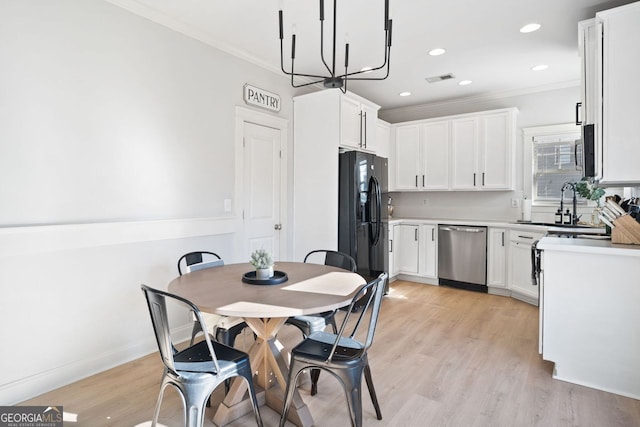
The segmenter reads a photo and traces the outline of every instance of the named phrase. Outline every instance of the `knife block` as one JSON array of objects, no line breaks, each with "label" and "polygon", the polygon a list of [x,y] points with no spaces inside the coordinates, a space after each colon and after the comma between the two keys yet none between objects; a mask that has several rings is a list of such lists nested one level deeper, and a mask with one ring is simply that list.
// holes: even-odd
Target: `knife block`
[{"label": "knife block", "polygon": [[628,215],[624,215],[616,219],[613,223],[616,227],[612,229],[612,243],[640,245],[640,224],[635,219]]}]

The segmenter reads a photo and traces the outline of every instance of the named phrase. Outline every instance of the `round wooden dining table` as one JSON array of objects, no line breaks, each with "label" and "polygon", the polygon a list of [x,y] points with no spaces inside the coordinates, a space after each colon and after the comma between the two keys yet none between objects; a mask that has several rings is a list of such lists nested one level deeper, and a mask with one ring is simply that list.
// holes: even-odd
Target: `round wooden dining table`
[{"label": "round wooden dining table", "polygon": [[[309,263],[278,262],[274,270],[286,273],[288,278],[284,283],[267,285],[246,283],[242,281],[243,275],[255,269],[248,263],[232,264],[195,271],[175,278],[167,287],[170,292],[192,301],[201,311],[220,315],[242,317],[258,338],[248,351],[258,395],[258,401],[281,413],[288,375],[288,363],[281,352],[282,346],[277,339],[277,333],[290,316],[313,314],[336,309],[348,305],[357,291],[367,281],[358,274],[334,267]],[[247,386],[239,377],[232,382],[228,393],[214,415],[213,423],[221,427],[252,411],[249,399],[245,397]],[[299,426],[312,426],[314,422],[309,410],[297,390],[288,416],[288,420]]]}]

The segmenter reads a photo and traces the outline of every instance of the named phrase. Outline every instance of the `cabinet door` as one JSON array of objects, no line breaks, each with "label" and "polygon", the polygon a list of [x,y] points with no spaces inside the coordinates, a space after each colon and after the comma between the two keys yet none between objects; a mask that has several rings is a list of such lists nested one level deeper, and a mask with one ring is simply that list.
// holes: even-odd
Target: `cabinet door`
[{"label": "cabinet door", "polygon": [[[400,244],[398,240],[400,233],[395,231],[400,225],[389,226],[389,245],[388,243],[389,251],[389,276],[392,277],[396,276],[398,273],[397,268],[396,255],[398,251],[396,245]],[[398,236],[398,238],[395,237]]]},{"label": "cabinet door", "polygon": [[459,190],[474,190],[478,188],[477,166],[478,152],[478,117],[470,117],[466,118],[456,119],[451,121],[451,140],[452,148],[451,152],[452,160],[452,189]]},{"label": "cabinet door", "polygon": [[354,148],[361,148],[361,135],[363,123],[360,103],[345,96],[341,96],[340,105],[341,110],[340,115],[341,122],[340,124],[341,136],[340,145],[342,146]]},{"label": "cabinet door", "polygon": [[449,121],[444,121],[440,122],[435,122],[422,125],[422,158],[423,172],[421,186],[427,190],[445,190],[449,189]]},{"label": "cabinet door", "polygon": [[378,119],[377,128],[377,132],[375,144],[375,149],[376,155],[380,157],[389,158],[390,138],[390,126],[388,123]]},{"label": "cabinet door", "polygon": [[420,175],[419,165],[420,161],[419,152],[420,154],[420,130],[418,124],[395,127],[395,190],[418,190],[418,175]]},{"label": "cabinet door", "polygon": [[481,145],[482,149],[481,156],[480,174],[479,179],[481,188],[489,190],[507,190],[512,188],[512,176],[513,160],[512,162],[514,140],[512,118],[512,114],[507,112],[481,116]]},{"label": "cabinet door", "polygon": [[507,238],[505,229],[493,228],[488,228],[488,239],[487,278],[488,286],[506,288],[506,254],[507,250],[506,246]]},{"label": "cabinet door", "polygon": [[640,90],[640,80],[637,73],[640,68],[640,50],[637,45],[640,38],[640,1],[632,4],[596,14],[596,22],[600,24],[603,31],[601,45],[598,53],[602,59],[602,152],[603,158],[601,183],[634,185],[640,182],[640,169],[637,164],[640,154],[637,119],[640,114],[640,105],[638,101]]},{"label": "cabinet door", "polygon": [[399,240],[396,249],[398,252],[396,258],[397,268],[399,273],[418,274],[418,268],[419,246],[418,226],[412,225],[399,225],[394,232],[394,236]]},{"label": "cabinet door", "polygon": [[420,242],[419,275],[432,278],[437,278],[437,231],[435,225],[420,225]]}]

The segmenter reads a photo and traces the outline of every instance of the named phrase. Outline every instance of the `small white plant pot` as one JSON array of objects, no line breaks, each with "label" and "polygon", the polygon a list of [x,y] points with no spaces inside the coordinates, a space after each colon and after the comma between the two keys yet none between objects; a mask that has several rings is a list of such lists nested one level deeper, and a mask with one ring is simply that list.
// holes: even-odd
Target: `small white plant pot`
[{"label": "small white plant pot", "polygon": [[272,278],[274,274],[274,269],[272,265],[271,267],[260,269],[256,269],[256,278],[260,280],[264,280]]}]

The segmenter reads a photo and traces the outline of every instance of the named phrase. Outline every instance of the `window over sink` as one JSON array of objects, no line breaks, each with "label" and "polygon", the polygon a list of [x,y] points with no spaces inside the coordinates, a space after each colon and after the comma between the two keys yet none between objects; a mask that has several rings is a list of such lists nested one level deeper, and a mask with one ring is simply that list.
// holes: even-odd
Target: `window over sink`
[{"label": "window over sink", "polygon": [[[531,170],[529,177],[525,172],[524,185],[525,194],[529,188],[533,205],[558,205],[561,197],[561,188],[565,182],[576,182],[581,180],[583,176],[582,168],[576,160],[576,154],[580,159],[580,147],[576,148],[576,141],[581,138],[580,129],[573,124],[546,126],[524,129],[524,164],[530,167],[525,166],[525,170]],[[578,197],[579,203],[585,203],[584,199]],[[573,195],[565,194],[565,198],[569,198]]]}]

